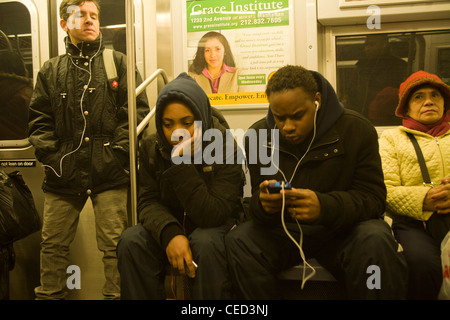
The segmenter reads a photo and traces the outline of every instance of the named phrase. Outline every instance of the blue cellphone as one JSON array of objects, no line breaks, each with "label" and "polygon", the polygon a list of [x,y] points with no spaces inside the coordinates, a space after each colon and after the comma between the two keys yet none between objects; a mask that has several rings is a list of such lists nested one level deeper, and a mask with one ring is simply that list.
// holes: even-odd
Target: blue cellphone
[{"label": "blue cellphone", "polygon": [[289,182],[279,181],[277,182],[270,182],[268,186],[268,189],[269,193],[279,193],[282,189],[284,185],[284,189],[288,189],[288,190],[292,188],[290,183]]}]

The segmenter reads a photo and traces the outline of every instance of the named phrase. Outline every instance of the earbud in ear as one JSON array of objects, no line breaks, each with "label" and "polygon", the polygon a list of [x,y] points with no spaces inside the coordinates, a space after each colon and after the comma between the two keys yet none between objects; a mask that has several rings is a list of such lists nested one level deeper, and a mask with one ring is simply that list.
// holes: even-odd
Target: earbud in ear
[{"label": "earbud in ear", "polygon": [[319,109],[319,102],[317,101],[315,101],[316,111]]}]

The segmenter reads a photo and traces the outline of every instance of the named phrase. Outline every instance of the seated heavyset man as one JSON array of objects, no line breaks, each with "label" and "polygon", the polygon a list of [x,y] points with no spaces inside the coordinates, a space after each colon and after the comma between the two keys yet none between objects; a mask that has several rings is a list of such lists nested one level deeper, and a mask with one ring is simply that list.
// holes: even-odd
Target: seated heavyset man
[{"label": "seated heavyset man", "polygon": [[[258,143],[259,148],[267,148],[272,155],[272,166],[277,167],[272,175],[265,175],[264,166],[254,158],[250,146],[246,144],[247,159],[251,175],[252,195],[250,206],[251,220],[240,225],[227,234],[225,239],[228,261],[235,289],[244,299],[279,299],[282,295],[276,275],[281,271],[300,263],[303,252],[307,258],[314,257],[343,284],[350,299],[404,299],[406,291],[406,264],[388,225],[382,218],[385,206],[386,193],[378,148],[377,132],[370,122],[357,113],[343,108],[329,82],[321,74],[296,66],[286,66],[277,71],[269,81],[266,91],[270,105],[267,116],[253,125],[249,130],[267,130],[268,144]],[[284,189],[276,193],[269,193],[268,182],[287,181],[293,186],[291,190]],[[370,278],[374,272],[379,272],[379,277]]]}]

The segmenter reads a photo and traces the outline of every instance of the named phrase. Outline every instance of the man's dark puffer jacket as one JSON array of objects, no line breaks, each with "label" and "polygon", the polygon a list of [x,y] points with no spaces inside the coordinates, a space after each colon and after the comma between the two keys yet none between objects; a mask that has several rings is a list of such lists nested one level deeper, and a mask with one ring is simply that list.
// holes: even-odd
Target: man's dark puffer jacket
[{"label": "man's dark puffer jacket", "polygon": [[[96,193],[129,183],[129,152],[126,56],[118,52],[113,52],[118,77],[108,80],[102,56],[104,48],[101,37],[92,42],[83,42],[76,46],[66,37],[66,54],[53,58],[46,62],[39,72],[30,107],[29,139],[35,149],[37,159],[45,165],[46,176],[43,185],[44,191],[73,195],[87,193]],[[137,122],[141,122],[149,110],[146,96],[143,92],[137,98]],[[136,71],[137,85],[142,81]]]}]

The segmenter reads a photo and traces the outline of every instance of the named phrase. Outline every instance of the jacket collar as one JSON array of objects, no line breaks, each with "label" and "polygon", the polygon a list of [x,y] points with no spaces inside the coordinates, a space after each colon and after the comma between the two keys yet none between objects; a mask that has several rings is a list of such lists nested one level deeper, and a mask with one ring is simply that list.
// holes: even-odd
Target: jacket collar
[{"label": "jacket collar", "polygon": [[[409,128],[404,126],[400,126],[398,127],[400,131],[413,133],[414,135],[426,137],[433,139],[438,138],[440,137],[434,137],[431,135],[427,133]],[[450,135],[450,130],[445,133],[440,136],[443,136]]]},{"label": "jacket collar", "polygon": [[100,52],[104,49],[104,48],[101,34],[96,40],[92,41],[86,41],[80,42],[78,45],[74,45],[71,41],[69,36],[66,36],[65,40],[67,54],[74,57],[81,57],[90,58]]}]

